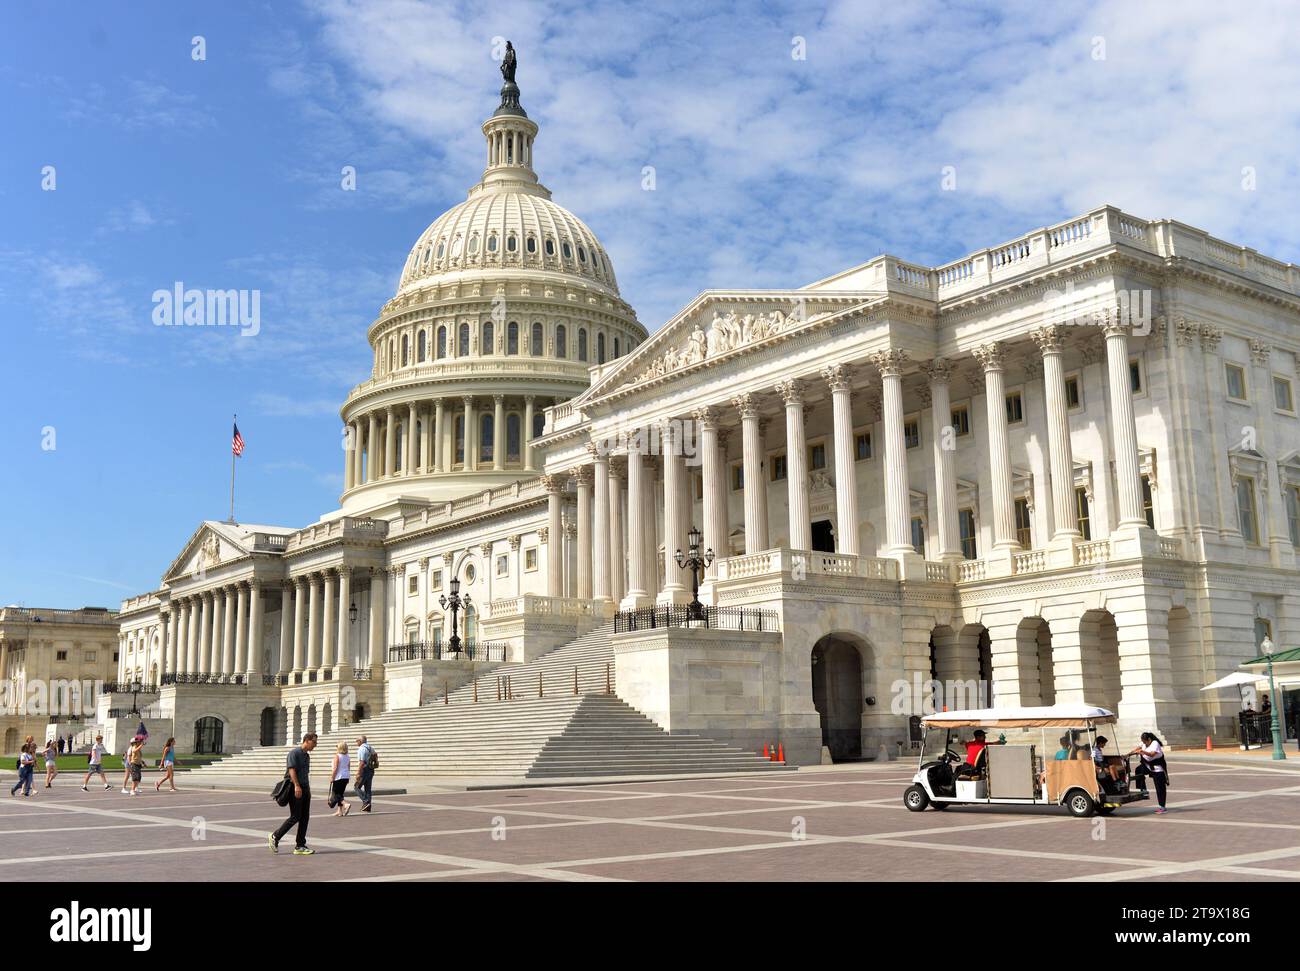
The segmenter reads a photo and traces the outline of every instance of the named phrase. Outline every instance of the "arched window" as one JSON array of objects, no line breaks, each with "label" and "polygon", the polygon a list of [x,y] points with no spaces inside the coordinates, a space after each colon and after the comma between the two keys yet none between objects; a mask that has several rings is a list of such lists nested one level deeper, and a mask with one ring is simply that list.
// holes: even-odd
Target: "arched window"
[{"label": "arched window", "polygon": [[463,243],[463,237],[458,233],[453,239],[450,254],[454,258],[458,258],[461,254]]},{"label": "arched window", "polygon": [[425,361],[427,356],[427,333],[422,327],[418,334],[417,343],[417,361],[421,363]]},{"label": "arched window", "polygon": [[555,253],[554,239],[547,237],[544,245],[546,257],[554,257]]},{"label": "arched window", "polygon": [[489,355],[494,353],[494,325],[490,320],[483,324],[480,349],[480,353]]},{"label": "arched window", "polygon": [[567,356],[566,331],[566,326],[561,324],[556,327],[556,337],[555,342],[556,356],[562,359]]},{"label": "arched window", "polygon": [[454,438],[454,462],[463,464],[465,456],[465,426],[463,414],[458,414],[455,418],[453,434]]},{"label": "arched window", "polygon": [[597,363],[601,364],[605,363],[605,349],[606,345],[605,336],[603,332],[597,335]]},{"label": "arched window", "polygon": [[506,459],[511,462],[520,460],[521,452],[521,431],[522,423],[519,413],[512,412],[506,418]]},{"label": "arched window", "polygon": [[568,241],[564,241],[562,244],[562,252],[565,260],[572,260],[572,250]]},{"label": "arched window", "polygon": [[487,245],[487,250],[489,253],[493,253],[497,252],[498,246],[498,241],[495,233],[488,236]]},{"label": "arched window", "polygon": [[507,355],[517,355],[519,352],[519,328],[517,322],[512,321],[507,324],[507,342],[506,351]]},{"label": "arched window", "polygon": [[477,254],[479,245],[479,239],[477,235],[472,235],[468,244],[467,251],[469,255],[473,255]]},{"label": "arched window", "polygon": [[616,360],[620,355],[620,347],[619,338],[616,336],[613,340],[613,356]]},{"label": "arched window", "polygon": [[543,434],[545,423],[545,416],[543,412],[539,410],[534,413],[533,422],[533,432],[531,437],[535,439],[539,437]]},{"label": "arched window", "polygon": [[439,360],[447,356],[447,335],[445,326],[439,326],[437,331],[436,356]]},{"label": "arched window", "polygon": [[588,341],[587,330],[584,328],[580,328],[578,334],[578,359],[583,362],[588,362]]},{"label": "arched window", "polygon": [[514,253],[518,250],[517,237],[512,233],[507,236],[506,247],[508,253]]},{"label": "arched window", "polygon": [[468,355],[470,342],[469,338],[470,332],[469,326],[467,322],[463,322],[459,325],[458,338],[457,356],[464,356]]},{"label": "arched window", "polygon": [[536,357],[540,357],[544,352],[543,328],[541,322],[534,322],[532,328],[530,354]]},{"label": "arched window", "polygon": [[408,335],[403,334],[401,340],[401,353],[400,360],[403,367],[408,364],[409,356],[409,340]]},{"label": "arched window", "polygon": [[537,242],[535,236],[529,235],[526,240],[526,252],[531,255],[537,254]]},{"label": "arched window", "polygon": [[584,247],[580,246],[578,248],[578,254],[580,262],[584,264],[586,263],[586,252]]},{"label": "arched window", "polygon": [[494,413],[486,412],[479,417],[480,420],[479,459],[484,463],[493,461],[494,453]]},{"label": "arched window", "polygon": [[443,256],[445,249],[445,242],[442,240],[440,240],[437,246],[436,251],[436,259],[441,260]]}]

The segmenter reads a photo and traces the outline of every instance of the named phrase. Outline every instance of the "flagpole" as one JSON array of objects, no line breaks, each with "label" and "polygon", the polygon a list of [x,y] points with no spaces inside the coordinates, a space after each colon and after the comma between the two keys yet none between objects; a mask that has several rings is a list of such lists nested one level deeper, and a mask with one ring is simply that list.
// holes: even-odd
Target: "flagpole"
[{"label": "flagpole", "polygon": [[[235,515],[234,511],[235,493],[236,455],[232,444],[231,454],[232,458],[230,501],[230,516],[229,520],[230,524],[235,524]],[[232,425],[237,426],[237,414],[232,417]]]}]

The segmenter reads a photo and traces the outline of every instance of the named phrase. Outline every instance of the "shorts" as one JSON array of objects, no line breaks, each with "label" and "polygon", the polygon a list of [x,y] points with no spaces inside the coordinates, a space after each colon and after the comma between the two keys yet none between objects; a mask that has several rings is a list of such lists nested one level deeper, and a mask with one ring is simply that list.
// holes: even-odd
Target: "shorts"
[{"label": "shorts", "polygon": [[130,776],[132,781],[137,783],[141,781],[142,773],[142,766],[138,763],[132,763],[130,766]]}]

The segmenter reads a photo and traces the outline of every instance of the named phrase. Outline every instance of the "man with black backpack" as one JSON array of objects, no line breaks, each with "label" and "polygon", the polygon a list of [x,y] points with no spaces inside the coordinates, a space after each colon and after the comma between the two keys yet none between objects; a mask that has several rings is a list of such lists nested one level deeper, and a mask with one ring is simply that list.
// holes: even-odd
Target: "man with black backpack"
[{"label": "man with black backpack", "polygon": [[285,779],[288,785],[286,793],[290,816],[274,833],[268,834],[269,848],[274,853],[278,853],[279,841],[296,825],[296,843],[293,855],[313,855],[314,851],[307,846],[306,836],[310,815],[309,754],[316,746],[318,736],[314,733],[306,733],[300,745],[288,752]]},{"label": "man with black backpack", "polygon": [[364,734],[357,739],[359,768],[355,788],[362,802],[361,812],[367,813],[371,812],[373,776],[379,764],[379,758],[376,750],[368,741]]}]

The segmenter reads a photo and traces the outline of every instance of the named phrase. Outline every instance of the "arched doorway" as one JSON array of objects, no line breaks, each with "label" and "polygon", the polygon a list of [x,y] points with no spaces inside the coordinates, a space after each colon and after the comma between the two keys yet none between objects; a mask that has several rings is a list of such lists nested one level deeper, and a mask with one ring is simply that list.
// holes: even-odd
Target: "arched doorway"
[{"label": "arched doorway", "polygon": [[302,721],[302,708],[299,706],[293,710],[292,727],[292,732],[288,740],[288,744],[297,744],[301,739],[303,734]]},{"label": "arched doorway", "polygon": [[261,710],[260,723],[259,744],[263,746],[270,746],[276,744],[276,731],[278,716],[277,708],[267,707]]},{"label": "arched doorway", "polygon": [[315,704],[308,706],[306,728],[304,734],[317,733],[317,709]]},{"label": "arched doorway", "polygon": [[368,716],[366,705],[359,703],[354,707],[352,719],[354,723],[361,721]]},{"label": "arched doorway", "polygon": [[933,689],[930,697],[922,700],[933,703],[935,710],[957,710],[988,707],[991,702],[991,688],[987,630],[980,624],[966,624],[958,632],[945,625],[933,627],[930,638],[930,673]]},{"label": "arched doorway", "polygon": [[327,702],[323,707],[322,714],[321,733],[327,734],[333,729],[332,718],[333,711],[331,704]]},{"label": "arched doorway", "polygon": [[197,754],[219,754],[223,752],[224,734],[224,724],[221,719],[215,716],[205,716],[195,721],[195,730],[193,751]]},{"label": "arched doorway", "polygon": [[1055,675],[1053,663],[1050,625],[1039,616],[1022,618],[1016,630],[1018,675],[1020,688],[1020,704],[1026,706],[1051,705],[1055,703]]},{"label": "arched doorway", "polygon": [[1121,701],[1121,675],[1119,659],[1117,627],[1113,615],[1106,609],[1093,609],[1084,613],[1080,620],[1079,640],[1082,675],[1083,702],[1117,712]]},{"label": "arched doorway", "polygon": [[4,753],[9,754],[15,753],[18,748],[18,732],[16,728],[10,728],[5,732],[4,741]]},{"label": "arched doorway", "polygon": [[832,634],[824,636],[814,646],[811,657],[813,703],[819,715],[823,745],[829,749],[833,761],[862,758],[862,714],[864,707],[863,658],[858,648],[847,639]]}]

